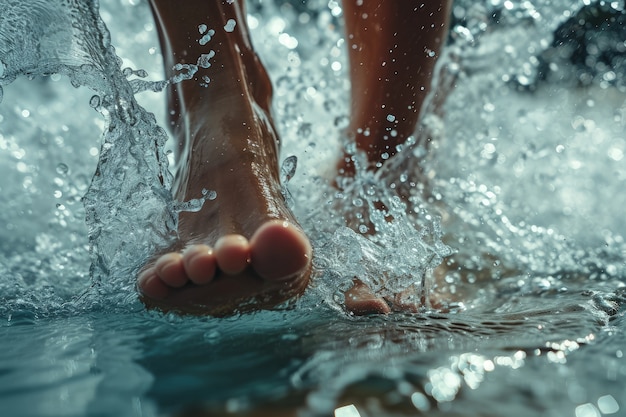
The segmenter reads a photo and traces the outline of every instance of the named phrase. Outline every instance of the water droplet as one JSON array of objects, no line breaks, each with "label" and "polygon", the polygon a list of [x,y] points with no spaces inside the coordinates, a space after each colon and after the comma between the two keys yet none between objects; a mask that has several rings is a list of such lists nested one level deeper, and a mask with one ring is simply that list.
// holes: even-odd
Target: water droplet
[{"label": "water droplet", "polygon": [[216,191],[203,188],[202,191],[202,195],[203,195],[205,200],[214,200],[217,196],[217,195]]},{"label": "water droplet", "polygon": [[224,27],[224,30],[227,32],[233,32],[236,25],[236,21],[233,19],[229,19]]},{"label": "water droplet", "polygon": [[69,171],[69,167],[64,163],[59,163],[56,168],[56,172],[60,175],[67,175]]},{"label": "water droplet", "polygon": [[197,65],[200,67],[204,68],[208,68],[211,66],[210,59],[214,57],[215,53],[212,49],[209,53],[205,54],[201,54],[197,61]]},{"label": "water droplet", "polygon": [[599,397],[597,403],[600,410],[603,414],[614,414],[618,412],[620,408],[618,403],[613,396],[609,395],[606,395]]},{"label": "water droplet", "polygon": [[99,107],[101,102],[101,100],[99,96],[97,95],[93,95],[95,96],[92,96],[89,102],[89,105],[94,109]]},{"label": "water droplet", "polygon": [[337,103],[335,100],[331,99],[328,99],[324,101],[323,106],[326,111],[330,113],[334,113],[336,111],[337,107]]},{"label": "water droplet", "polygon": [[295,174],[297,166],[297,156],[291,155],[284,160],[281,166],[280,173],[280,180],[283,185],[287,184],[289,181]]},{"label": "water droplet", "polygon": [[457,25],[453,30],[454,37],[459,38],[466,42],[471,44],[475,42],[474,35],[473,37],[471,30],[466,27],[459,25]]},{"label": "water droplet", "polygon": [[343,115],[339,116],[338,116],[334,119],[334,123],[335,127],[342,129],[347,128],[349,124],[349,119],[347,116]]},{"label": "water droplet", "polygon": [[209,29],[199,41],[199,44],[202,45],[206,45],[211,39],[215,32],[213,29]]},{"label": "water droplet", "polygon": [[311,123],[302,123],[299,128],[297,133],[299,137],[305,138],[309,137],[312,131]]},{"label": "water droplet", "polygon": [[182,72],[171,77],[171,83],[176,83],[193,78],[193,77],[198,70],[198,66],[193,64],[186,64],[176,63],[173,68],[177,71],[186,70],[188,72]]},{"label": "water droplet", "polygon": [[200,211],[205,201],[204,199],[192,199],[188,201],[183,203],[182,203],[178,206],[178,210],[181,212],[190,212],[194,213]]}]

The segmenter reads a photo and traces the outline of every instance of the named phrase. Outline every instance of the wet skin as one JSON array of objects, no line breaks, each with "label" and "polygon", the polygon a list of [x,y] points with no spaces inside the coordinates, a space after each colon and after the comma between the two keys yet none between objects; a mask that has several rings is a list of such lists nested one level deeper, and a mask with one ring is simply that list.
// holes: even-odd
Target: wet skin
[{"label": "wet skin", "polygon": [[[205,202],[200,212],[180,214],[178,244],[148,263],[137,279],[141,298],[148,307],[184,313],[222,315],[237,310],[271,307],[302,293],[310,281],[312,251],[310,242],[285,204],[279,181],[279,143],[270,113],[272,89],[269,78],[251,45],[242,1],[198,0],[190,1],[150,0],[159,31],[166,71],[172,77],[175,63],[195,64],[201,55],[215,51],[208,68],[200,67],[193,79],[172,85],[168,91],[172,133],[177,142],[177,175],[174,187],[175,197],[182,202],[201,197],[203,190],[216,191],[217,199]],[[401,143],[413,132],[427,89],[435,60],[426,55],[425,49],[438,51],[442,42],[449,5],[401,6],[390,0],[359,6],[357,0],[344,1],[353,82],[352,105],[353,118],[348,132],[374,165],[382,154],[395,152],[395,143]],[[346,308],[356,314],[390,312],[389,305],[358,280],[346,294]],[[200,45],[198,26],[204,23],[215,31],[207,45]],[[350,164],[344,160],[338,168],[343,175],[349,174]],[[365,64],[373,53],[380,59],[373,68]],[[401,29],[425,27],[427,22],[429,30]],[[387,120],[387,114],[394,114],[394,122]],[[211,81],[202,87],[203,77]],[[389,140],[392,128],[396,134]],[[377,103],[373,107],[362,103]],[[232,19],[236,25],[226,24]],[[367,128],[369,135],[361,134]]]}]

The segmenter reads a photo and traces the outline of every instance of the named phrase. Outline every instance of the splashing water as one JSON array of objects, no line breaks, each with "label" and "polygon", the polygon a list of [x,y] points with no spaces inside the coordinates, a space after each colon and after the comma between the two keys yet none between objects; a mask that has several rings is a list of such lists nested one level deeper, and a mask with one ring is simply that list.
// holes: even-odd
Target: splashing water
[{"label": "splashing water", "polygon": [[[170,193],[171,175],[167,169],[168,161],[163,152],[166,134],[156,123],[154,117],[137,104],[133,94],[145,88],[162,89],[165,83],[153,84],[139,80],[128,81],[127,77],[134,75],[143,76],[145,71],[120,70],[121,62],[110,43],[109,34],[99,15],[97,2],[36,1],[32,2],[4,2],[0,27],[21,29],[25,36],[16,36],[3,30],[0,45],[0,52],[5,66],[0,84],[8,84],[21,74],[33,77],[56,73],[67,75],[74,87],[87,86],[96,91],[89,104],[105,117],[105,127],[97,168],[83,201],[89,230],[92,263],[91,276],[102,292],[132,292],[132,278],[138,271],[137,259],[144,259],[171,239],[176,227],[176,216]],[[120,239],[121,230],[126,230],[125,239]]]},{"label": "splashing water", "polygon": [[[166,136],[153,117],[137,104],[135,94],[146,90],[161,91],[169,81],[156,82],[141,80],[147,76],[146,71],[127,67],[120,71],[122,63],[110,43],[110,36],[98,13],[98,4],[38,2],[31,7],[10,3],[6,23],[12,24],[11,16],[20,16],[20,24],[26,18],[38,23],[37,30],[28,32],[30,38],[7,37],[0,51],[7,64],[1,83],[7,84],[23,73],[32,77],[53,73],[67,74],[75,87],[86,85],[97,92],[88,103],[105,117],[104,135],[96,172],[84,199],[92,256],[91,276],[101,292],[112,294],[132,294],[133,280],[144,259],[172,242],[175,235],[177,213],[182,210],[197,211],[206,199],[201,197],[185,203],[174,203],[169,192],[171,176],[167,168],[168,160],[163,151]],[[333,244],[320,244],[320,265],[333,276],[342,276],[344,284],[353,278],[344,269],[347,258],[326,259],[332,253],[343,253],[346,242],[350,242],[354,256],[369,256],[375,264],[386,267],[364,269],[363,273],[376,278],[366,279],[376,291],[388,295],[415,285],[423,286],[426,275],[450,252],[439,240],[441,234],[434,223],[425,225],[424,232],[417,232],[406,215],[406,207],[383,189],[375,190],[377,183],[364,172],[355,183],[356,193],[373,214],[367,218],[389,242],[409,242],[409,246],[377,243],[361,236],[342,229],[330,239]],[[198,57],[198,65],[178,64],[174,68],[180,72],[170,82],[179,82],[193,78],[198,66],[208,67],[215,54],[211,53]],[[384,215],[374,208],[374,195],[391,209]],[[390,224],[384,218],[391,215],[398,219]],[[201,34],[211,34],[210,30],[200,25]],[[301,125],[299,135],[309,135]],[[295,172],[285,174],[284,184]],[[323,230],[323,235],[332,236],[331,230]],[[366,226],[360,225],[360,233],[367,232]],[[432,239],[434,244],[426,244],[423,239]],[[338,286],[334,282],[330,284],[331,291]],[[72,31],[62,30],[65,26],[72,27]],[[285,195],[288,200],[290,193],[285,187]],[[226,24],[232,31],[233,21]],[[432,219],[423,209],[426,219]]]},{"label": "splashing water", "polygon": [[[181,318],[144,312],[135,299],[134,278],[145,259],[175,238],[177,212],[197,209],[217,198],[210,189],[188,202],[172,201],[164,132],[137,101],[156,91],[153,105],[162,106],[163,90],[170,82],[187,82],[199,66],[212,65],[216,57],[209,53],[168,81],[149,79],[161,64],[147,4],[133,0],[118,4],[62,0],[0,1],[0,156],[3,227],[0,231],[0,316],[7,317],[0,376],[0,402],[17,411],[23,403],[49,405],[70,415],[158,415],[204,405],[237,414],[276,399],[297,398],[299,415],[327,416],[348,399],[374,415],[459,414],[528,416],[540,409],[546,416],[619,414],[626,407],[623,315],[626,248],[623,215],[625,86],[623,38],[610,22],[623,22],[622,4],[586,1],[455,1],[450,38],[435,83],[446,98],[434,97],[418,131],[376,176],[362,169],[340,192],[328,183],[348,120],[348,73],[339,2],[249,2],[248,20],[256,47],[274,80],[276,120],[283,142],[282,182],[285,196],[315,246],[315,283],[293,310],[258,313],[224,320]],[[435,298],[440,310],[361,319],[344,315],[341,294],[356,274],[386,298],[416,285],[418,296]],[[198,40],[208,44],[212,35],[210,20],[198,21]],[[92,90],[67,88],[53,93],[63,79]],[[104,21],[117,33],[131,32],[112,43]],[[573,38],[584,41],[587,55],[580,59]],[[76,380],[82,381],[81,394],[67,397]],[[156,58],[139,71],[142,55]],[[100,148],[88,143],[103,131]],[[49,346],[34,353],[30,345]],[[46,382],[33,386],[33,375]],[[41,368],[17,365],[22,360]],[[588,35],[595,26],[601,35]],[[432,111],[443,100],[442,111]]]}]

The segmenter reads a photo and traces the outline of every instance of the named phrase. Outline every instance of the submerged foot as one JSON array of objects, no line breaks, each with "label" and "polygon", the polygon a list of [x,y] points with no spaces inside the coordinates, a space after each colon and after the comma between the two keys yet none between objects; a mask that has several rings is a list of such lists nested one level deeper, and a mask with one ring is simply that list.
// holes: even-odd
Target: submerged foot
[{"label": "submerged foot", "polygon": [[311,247],[308,240],[298,227],[287,221],[271,220],[261,225],[249,239],[239,234],[230,234],[220,237],[212,247],[204,244],[191,245],[183,252],[170,252],[161,256],[139,276],[138,285],[144,301],[150,307],[188,313],[226,314],[238,309],[255,309],[272,306],[302,292],[308,283],[311,263]]}]

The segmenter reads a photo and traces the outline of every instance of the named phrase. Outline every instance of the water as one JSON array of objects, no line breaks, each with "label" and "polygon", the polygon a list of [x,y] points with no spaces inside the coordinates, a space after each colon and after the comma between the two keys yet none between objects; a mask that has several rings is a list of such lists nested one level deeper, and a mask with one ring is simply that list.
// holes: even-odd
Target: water
[{"label": "water", "polygon": [[[12,416],[130,416],[219,414],[242,415],[296,411],[301,416],[328,416],[338,407],[353,404],[362,416],[429,415],[597,416],[625,414],[626,399],[625,319],[626,226],[622,220],[625,141],[624,38],[616,27],[602,26],[579,37],[587,42],[583,61],[568,58],[573,45],[553,39],[558,27],[586,4],[587,21],[609,11],[618,23],[624,16],[619,4],[561,1],[457,2],[440,85],[450,87],[440,116],[428,114],[422,128],[433,139],[426,150],[419,139],[407,145],[391,170],[374,177],[363,172],[352,188],[339,195],[326,181],[348,119],[347,67],[341,28],[341,5],[336,2],[279,3],[249,2],[249,22],[256,45],[274,80],[276,121],[284,139],[283,172],[295,212],[315,244],[316,284],[291,308],[220,319],[179,317],[144,311],[133,290],[133,276],[153,248],[166,244],[175,232],[175,211],[211,203],[210,190],[196,201],[177,203],[169,199],[168,151],[164,144],[164,82],[155,31],[145,0],[102,1],[99,10],[89,2],[0,0],[0,85],[4,86],[0,112],[0,217],[0,289],[1,305],[0,409]],[[351,317],[342,310],[340,291],[358,268],[381,294],[390,295],[421,282],[438,305],[415,314],[396,313],[386,317]],[[370,240],[341,226],[344,210],[359,214],[374,198],[384,201],[398,221],[372,220],[383,231]],[[419,209],[418,220],[408,218],[393,189],[420,189],[412,201]],[[422,182],[413,184],[413,155],[422,158]],[[180,68],[182,82],[194,68]]]}]

